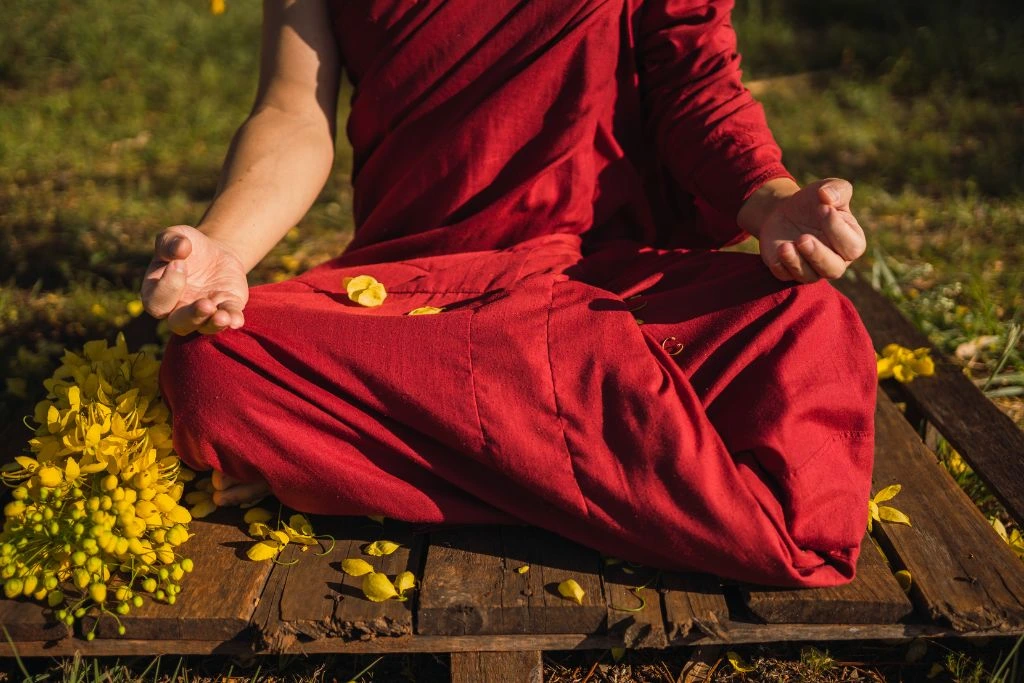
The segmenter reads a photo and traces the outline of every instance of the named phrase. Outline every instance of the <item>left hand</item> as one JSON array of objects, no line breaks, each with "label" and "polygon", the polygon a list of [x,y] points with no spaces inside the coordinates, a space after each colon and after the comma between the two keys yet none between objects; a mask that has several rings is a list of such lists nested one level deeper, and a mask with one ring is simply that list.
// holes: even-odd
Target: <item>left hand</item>
[{"label": "left hand", "polygon": [[823,278],[834,279],[842,276],[850,263],[864,253],[866,246],[865,233],[850,210],[853,187],[847,180],[828,178],[799,189],[791,180],[782,190],[777,186],[760,197],[753,196],[746,218],[759,223],[754,234],[759,238],[761,258],[778,279],[810,283]]}]

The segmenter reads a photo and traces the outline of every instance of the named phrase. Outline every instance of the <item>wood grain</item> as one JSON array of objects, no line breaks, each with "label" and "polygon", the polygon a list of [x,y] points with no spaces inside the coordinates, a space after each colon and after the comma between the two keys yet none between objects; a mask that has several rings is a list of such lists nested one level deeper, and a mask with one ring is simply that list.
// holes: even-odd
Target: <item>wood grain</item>
[{"label": "wood grain", "polygon": [[[412,601],[389,600],[377,603],[367,600],[361,588],[363,578],[347,576],[341,569],[341,562],[347,558],[361,558],[392,579],[399,573],[408,570],[419,576],[420,548],[424,537],[412,535],[409,525],[390,520],[381,525],[365,517],[309,516],[316,534],[329,534],[335,538],[334,548],[322,557],[313,554],[324,550],[314,547],[304,552],[298,547],[290,548],[287,556],[281,558],[282,564],[275,565],[263,597],[253,619],[253,625],[264,646],[278,651],[294,640],[304,641],[326,637],[349,639],[369,639],[384,636],[398,636],[412,633]],[[379,540],[389,540],[400,544],[400,549],[382,558],[363,553],[366,544]]]},{"label": "wood grain", "polygon": [[720,580],[712,576],[700,574],[666,573],[662,578],[661,582],[666,624],[666,635],[671,641],[689,637],[692,632],[702,633],[713,638],[728,638],[726,623],[729,619],[730,613]]},{"label": "wood grain", "polygon": [[[96,627],[96,638],[227,640],[245,631],[271,570],[271,562],[254,562],[247,559],[245,552],[255,541],[248,536],[242,510],[235,508],[220,508],[206,518],[191,521],[189,529],[193,535],[179,550],[179,554],[193,559],[195,569],[181,580],[182,590],[173,606],[147,598],[143,606],[120,618],[126,629],[124,637],[117,634],[117,624],[110,616],[103,616]],[[91,630],[96,619],[89,616],[82,619],[83,633]]]},{"label": "wood grain", "polygon": [[[1018,523],[1024,523],[1024,433],[964,375],[961,368],[940,353],[932,352],[936,375],[929,377],[920,377],[898,388],[969,463]],[[877,350],[890,343],[898,343],[909,348],[932,347],[930,341],[892,305],[886,297],[877,292],[861,279],[840,279],[833,284],[856,305]]]},{"label": "wood grain", "polygon": [[[600,563],[596,552],[540,529],[502,526],[442,531],[431,534],[417,614],[417,633],[427,635],[458,635],[536,633],[597,633],[606,629],[607,608],[599,571]],[[557,592],[558,583],[570,578],[575,579],[586,593],[581,606],[562,597]],[[530,571],[520,574],[514,570],[528,564]]]},{"label": "wood grain", "polygon": [[836,587],[805,589],[778,589],[748,588],[744,590],[744,599],[751,612],[768,623],[837,623],[864,624],[893,623],[909,615],[913,610],[912,604],[896,581],[883,555],[870,536],[865,536],[858,561],[856,577],[851,583]]},{"label": "wood grain", "polygon": [[540,650],[527,651],[499,652],[453,652],[451,658],[451,683],[543,683],[543,664]]},{"label": "wood grain", "polygon": [[608,632],[621,638],[626,648],[662,648],[667,646],[668,640],[665,627],[662,597],[657,585],[661,572],[645,567],[634,567],[622,562],[610,565],[604,564],[602,574],[607,602],[607,614]]},{"label": "wood grain", "polygon": [[911,596],[923,614],[933,621],[960,631],[985,630],[1018,631],[1024,628],[1024,565],[995,533],[983,515],[940,465],[890,399],[879,389],[876,416],[876,455],[872,492],[893,484],[902,484],[902,490],[894,499],[883,503],[908,514],[913,526],[883,522],[875,524],[876,536],[897,569],[909,569],[913,579]]}]

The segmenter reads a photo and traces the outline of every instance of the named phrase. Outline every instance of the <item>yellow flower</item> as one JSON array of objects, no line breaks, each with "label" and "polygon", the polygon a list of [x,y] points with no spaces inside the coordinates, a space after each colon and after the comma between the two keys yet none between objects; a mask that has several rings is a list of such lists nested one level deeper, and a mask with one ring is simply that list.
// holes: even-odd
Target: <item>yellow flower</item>
[{"label": "yellow flower", "polygon": [[934,361],[929,357],[930,349],[923,347],[912,350],[897,344],[890,344],[883,348],[882,352],[877,359],[877,371],[879,379],[893,378],[902,383],[911,382],[916,376],[929,376],[934,375]]},{"label": "yellow flower", "polygon": [[880,505],[878,504],[890,500],[896,496],[902,488],[900,484],[894,484],[884,488],[877,493],[873,498],[868,501],[869,512],[868,527],[868,531],[871,531],[873,527],[873,521],[884,521],[911,526],[911,522],[908,516],[904,513],[890,506]]},{"label": "yellow flower", "polygon": [[561,596],[573,601],[582,606],[585,592],[576,580],[572,579],[568,579],[558,584],[558,591]]},{"label": "yellow flower", "polygon": [[356,277],[344,277],[343,284],[350,300],[362,306],[369,307],[381,306],[387,295],[384,285],[371,276],[367,275],[361,275]]},{"label": "yellow flower", "polygon": [[126,307],[129,314],[133,317],[137,317],[143,313],[144,309],[143,303],[139,300],[134,300],[129,302]]},{"label": "yellow flower", "polygon": [[210,0],[210,10],[213,15],[219,15],[223,14],[226,10],[226,5],[225,0]]},{"label": "yellow flower", "polygon": [[437,314],[443,311],[445,309],[438,307],[428,306],[424,306],[413,309],[406,314],[409,315],[422,315]]}]

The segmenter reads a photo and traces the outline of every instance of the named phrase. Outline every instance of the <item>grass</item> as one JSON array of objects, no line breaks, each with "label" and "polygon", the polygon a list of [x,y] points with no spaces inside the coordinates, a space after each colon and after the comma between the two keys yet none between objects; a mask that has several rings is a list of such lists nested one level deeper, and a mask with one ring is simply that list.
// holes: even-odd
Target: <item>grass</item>
[{"label": "grass", "polygon": [[[871,248],[863,264],[883,276],[887,292],[940,350],[961,360],[968,374],[983,384],[1003,364],[988,389],[999,406],[1024,425],[1024,359],[1020,343],[1007,347],[1013,324],[1024,322],[1024,48],[1024,17],[1010,1],[910,0],[882,3],[865,0],[739,0],[734,20],[744,58],[745,77],[761,99],[791,170],[803,181],[834,174],[855,182],[854,209],[868,232]],[[62,347],[147,324],[131,312],[155,234],[165,226],[196,221],[213,195],[228,140],[247,114],[255,87],[259,3],[231,2],[225,15],[211,16],[206,0],[116,2],[112,0],[8,0],[0,30],[0,366],[0,426],[16,424],[31,408]],[[337,253],[351,236],[350,150],[342,139],[334,173],[312,211],[251,275],[254,284],[288,277]],[[941,664],[941,680],[984,680],[998,670],[999,648],[946,651],[933,644],[918,664],[905,662],[911,648],[863,644],[860,653],[831,654],[832,673],[849,661],[887,676],[900,667],[871,666],[870,661],[898,659],[916,674]],[[232,669],[255,678],[255,667],[201,657],[130,662],[61,660],[27,663],[54,679],[99,680],[98,666],[117,672],[110,680],[163,680],[177,663],[193,680],[209,680]],[[346,680],[373,660],[365,657],[306,660],[262,659],[261,680]],[[742,657],[759,663],[757,672],[744,676],[721,667],[715,680],[799,680],[811,665],[800,650],[743,648]],[[650,661],[631,651],[622,663],[599,669],[606,680],[656,680],[658,667],[673,669],[685,651]],[[446,667],[443,657],[420,660],[388,656],[360,678],[364,680],[400,680],[406,664],[423,680]],[[553,680],[582,680],[594,655],[550,655],[547,669]],[[956,470],[957,478],[983,505],[988,502],[973,473]],[[347,114],[348,91],[341,96],[341,117]],[[158,661],[161,673],[145,668]]]}]

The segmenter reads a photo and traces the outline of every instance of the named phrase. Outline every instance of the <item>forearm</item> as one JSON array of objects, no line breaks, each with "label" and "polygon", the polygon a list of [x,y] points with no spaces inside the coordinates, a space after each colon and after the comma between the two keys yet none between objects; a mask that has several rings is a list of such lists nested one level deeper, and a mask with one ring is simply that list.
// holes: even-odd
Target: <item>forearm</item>
[{"label": "forearm", "polygon": [[197,228],[235,253],[248,273],[307,212],[325,183],[333,163],[334,145],[331,131],[322,118],[300,116],[272,107],[263,107],[256,110],[239,129],[232,142],[223,167],[216,196]]}]

